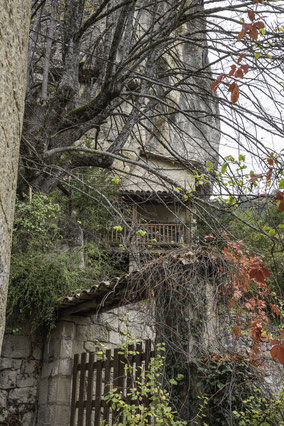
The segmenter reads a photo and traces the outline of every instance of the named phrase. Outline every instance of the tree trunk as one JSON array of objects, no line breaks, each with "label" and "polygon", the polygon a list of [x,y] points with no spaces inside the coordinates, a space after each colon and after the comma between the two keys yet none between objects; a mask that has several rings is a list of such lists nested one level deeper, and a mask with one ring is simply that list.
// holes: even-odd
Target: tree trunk
[{"label": "tree trunk", "polygon": [[22,126],[26,85],[26,74],[27,50],[31,7],[30,0],[0,0],[0,34],[1,38],[0,49],[0,62],[1,66],[0,79],[1,94],[0,99],[0,239],[1,243],[0,248],[0,351],[5,327],[5,315],[10,263],[11,244],[17,177],[19,148]]}]

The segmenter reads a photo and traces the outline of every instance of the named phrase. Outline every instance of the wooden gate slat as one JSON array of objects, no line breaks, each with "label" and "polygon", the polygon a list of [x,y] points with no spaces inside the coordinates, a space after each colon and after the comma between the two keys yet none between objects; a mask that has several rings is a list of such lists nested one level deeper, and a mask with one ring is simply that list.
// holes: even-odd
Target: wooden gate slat
[{"label": "wooden gate slat", "polygon": [[99,426],[101,422],[100,423],[101,413],[101,401],[102,381],[102,360],[97,360],[97,366],[96,383],[95,402],[95,417],[94,426]]},{"label": "wooden gate slat", "polygon": [[126,402],[129,404],[131,401],[130,389],[133,387],[133,372],[134,374],[133,364],[132,360],[134,360],[133,354],[134,350],[134,345],[132,344],[130,345],[128,345],[128,355],[126,359],[127,366],[127,370],[126,387]]},{"label": "wooden gate slat", "polygon": [[[149,339],[145,341],[145,385],[147,381],[148,380],[146,375],[149,370],[150,359],[151,353],[151,339],[150,341]],[[149,399],[150,395],[148,395],[144,400],[143,402],[145,406],[145,407],[149,407]]]},{"label": "wooden gate slat", "polygon": [[92,416],[92,397],[93,393],[94,373],[94,353],[90,353],[89,355],[88,366],[88,380],[87,391],[86,412],[86,426],[91,426]]},{"label": "wooden gate slat", "polygon": [[[113,364],[114,362],[113,374],[113,388],[118,388],[118,366],[119,358],[118,354],[119,350],[120,349],[116,348],[114,349]],[[114,426],[117,415],[117,411],[116,410],[112,410],[112,426],[113,424]]]},{"label": "wooden gate slat", "polygon": [[76,403],[77,384],[78,370],[79,355],[77,354],[75,354],[74,359],[73,369],[72,380],[72,384],[71,410],[70,422],[70,426],[74,426],[75,424]]},{"label": "wooden gate slat", "polygon": [[83,426],[84,414],[84,391],[85,383],[86,363],[86,357],[87,353],[82,353],[81,355],[80,370],[80,384],[79,391],[78,412],[78,420],[77,425],[79,426]]},{"label": "wooden gate slat", "polygon": [[[104,363],[105,367],[105,372],[104,383],[105,381],[104,388],[104,396],[108,394],[111,388],[110,387],[110,383],[111,363],[111,350],[109,349],[107,350],[106,351],[106,359]],[[109,421],[109,414],[110,410],[109,407],[109,403],[106,403],[105,401],[104,408],[104,414],[103,419],[106,420],[107,425]]]}]

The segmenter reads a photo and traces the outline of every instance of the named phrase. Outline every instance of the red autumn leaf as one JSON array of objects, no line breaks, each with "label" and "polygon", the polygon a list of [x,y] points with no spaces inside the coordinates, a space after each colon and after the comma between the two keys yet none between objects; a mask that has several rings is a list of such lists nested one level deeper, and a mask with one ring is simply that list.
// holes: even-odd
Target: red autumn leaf
[{"label": "red autumn leaf", "polygon": [[270,166],[273,166],[274,162],[274,160],[270,158],[267,160],[267,161]]},{"label": "red autumn leaf", "polygon": [[239,88],[237,84],[235,84],[235,85],[232,92],[231,96],[231,100],[232,104],[234,104],[238,101],[239,97]]},{"label": "red autumn leaf", "polygon": [[278,345],[280,344],[280,341],[276,339],[272,340],[269,342],[271,346]]},{"label": "red autumn leaf", "polygon": [[249,66],[246,64],[242,65],[241,66],[241,67],[244,73],[246,74],[248,72]]},{"label": "red autumn leaf", "polygon": [[270,273],[268,269],[263,267],[262,270],[263,275],[268,278],[270,278]]},{"label": "red autumn leaf", "polygon": [[241,330],[239,326],[235,326],[233,329],[233,333],[238,340],[240,338],[242,334]]},{"label": "red autumn leaf", "polygon": [[237,39],[238,39],[239,42],[243,37],[245,37],[247,31],[245,27],[244,25],[242,29],[238,35]]},{"label": "red autumn leaf", "polygon": [[258,0],[252,0],[255,2],[253,3],[258,3]]},{"label": "red autumn leaf", "polygon": [[283,328],[281,333],[280,338],[284,338],[284,328]]},{"label": "red autumn leaf", "polygon": [[278,208],[280,212],[284,211],[284,192],[278,192],[276,195],[276,197],[280,202],[279,206],[278,207]]},{"label": "red autumn leaf", "polygon": [[273,304],[270,304],[270,305],[272,309],[275,314],[275,315],[279,316],[280,315],[280,311],[279,311],[278,307]]},{"label": "red autumn leaf", "polygon": [[237,78],[243,78],[244,75],[242,69],[240,68],[236,71],[235,76]]},{"label": "red autumn leaf", "polygon": [[256,25],[254,24],[251,29],[250,32],[250,38],[256,41],[258,38],[258,30]]},{"label": "red autumn leaf", "polygon": [[254,25],[258,28],[265,28],[265,26],[264,22],[260,21],[256,21]]},{"label": "red autumn leaf", "polygon": [[219,75],[216,81],[217,81],[221,82],[227,75],[228,74],[223,73]]},{"label": "red autumn leaf", "polygon": [[277,355],[276,355],[279,361],[283,366],[284,364],[284,348],[281,347],[279,348],[278,349]]},{"label": "red autumn leaf", "polygon": [[256,275],[258,271],[258,269],[251,269],[249,273],[249,278],[251,279],[255,278]]},{"label": "red autumn leaf", "polygon": [[231,76],[235,73],[236,67],[236,66],[234,63],[232,66],[231,64],[231,69],[228,75]]},{"label": "red autumn leaf", "polygon": [[249,19],[253,22],[255,18],[255,14],[253,10],[249,9],[247,10],[249,11],[247,11]]},{"label": "red autumn leaf", "polygon": [[267,181],[270,181],[272,176],[273,169],[271,168],[267,171],[266,175]]},{"label": "red autumn leaf", "polygon": [[265,279],[262,271],[260,270],[258,270],[255,277],[256,280],[262,283],[265,283]]},{"label": "red autumn leaf", "polygon": [[277,355],[278,351],[278,346],[274,346],[270,351],[273,361]]},{"label": "red autumn leaf", "polygon": [[237,61],[237,64],[241,64],[240,63],[244,58],[246,55],[246,53],[244,53],[240,55]]},{"label": "red autumn leaf", "polygon": [[218,88],[220,84],[220,82],[218,81],[213,81],[210,85],[210,89],[215,92],[216,92],[216,91]]}]

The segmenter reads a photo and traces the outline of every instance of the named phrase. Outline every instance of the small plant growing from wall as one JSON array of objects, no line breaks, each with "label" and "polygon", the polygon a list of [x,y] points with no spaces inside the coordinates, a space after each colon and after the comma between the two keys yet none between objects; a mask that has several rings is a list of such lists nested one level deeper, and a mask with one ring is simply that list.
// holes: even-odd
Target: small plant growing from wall
[{"label": "small plant growing from wall", "polygon": [[[157,425],[170,425],[179,426],[186,425],[186,422],[175,420],[175,413],[170,405],[170,398],[169,394],[163,387],[161,380],[161,371],[163,370],[164,360],[163,353],[165,349],[164,344],[157,344],[157,353],[155,357],[151,358],[148,370],[146,371],[141,370],[141,374],[138,381],[135,382],[135,387],[128,388],[126,397],[116,388],[112,389],[105,398],[108,403],[111,404],[112,410],[117,413],[116,418],[118,419],[115,423],[116,426],[123,425],[140,425],[153,424],[153,422]],[[121,353],[126,359],[130,355],[135,355],[135,353],[129,353],[128,348],[128,344],[123,343],[121,347]],[[136,375],[137,371],[133,371],[133,366],[129,364],[125,368]],[[177,383],[176,379],[172,379],[172,385]],[[182,379],[182,377],[178,377],[177,380]],[[148,401],[147,405],[144,401]]]}]

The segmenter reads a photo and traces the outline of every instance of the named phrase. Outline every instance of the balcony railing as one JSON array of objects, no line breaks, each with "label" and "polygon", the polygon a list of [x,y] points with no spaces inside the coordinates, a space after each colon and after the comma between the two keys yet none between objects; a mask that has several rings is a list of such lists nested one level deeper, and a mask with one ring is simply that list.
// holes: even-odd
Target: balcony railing
[{"label": "balcony railing", "polygon": [[188,229],[184,225],[178,224],[143,224],[135,227],[135,229],[126,230],[126,228],[112,229],[109,234],[109,242],[114,245],[123,244],[135,244],[153,246],[175,246],[183,244],[188,244]]}]

